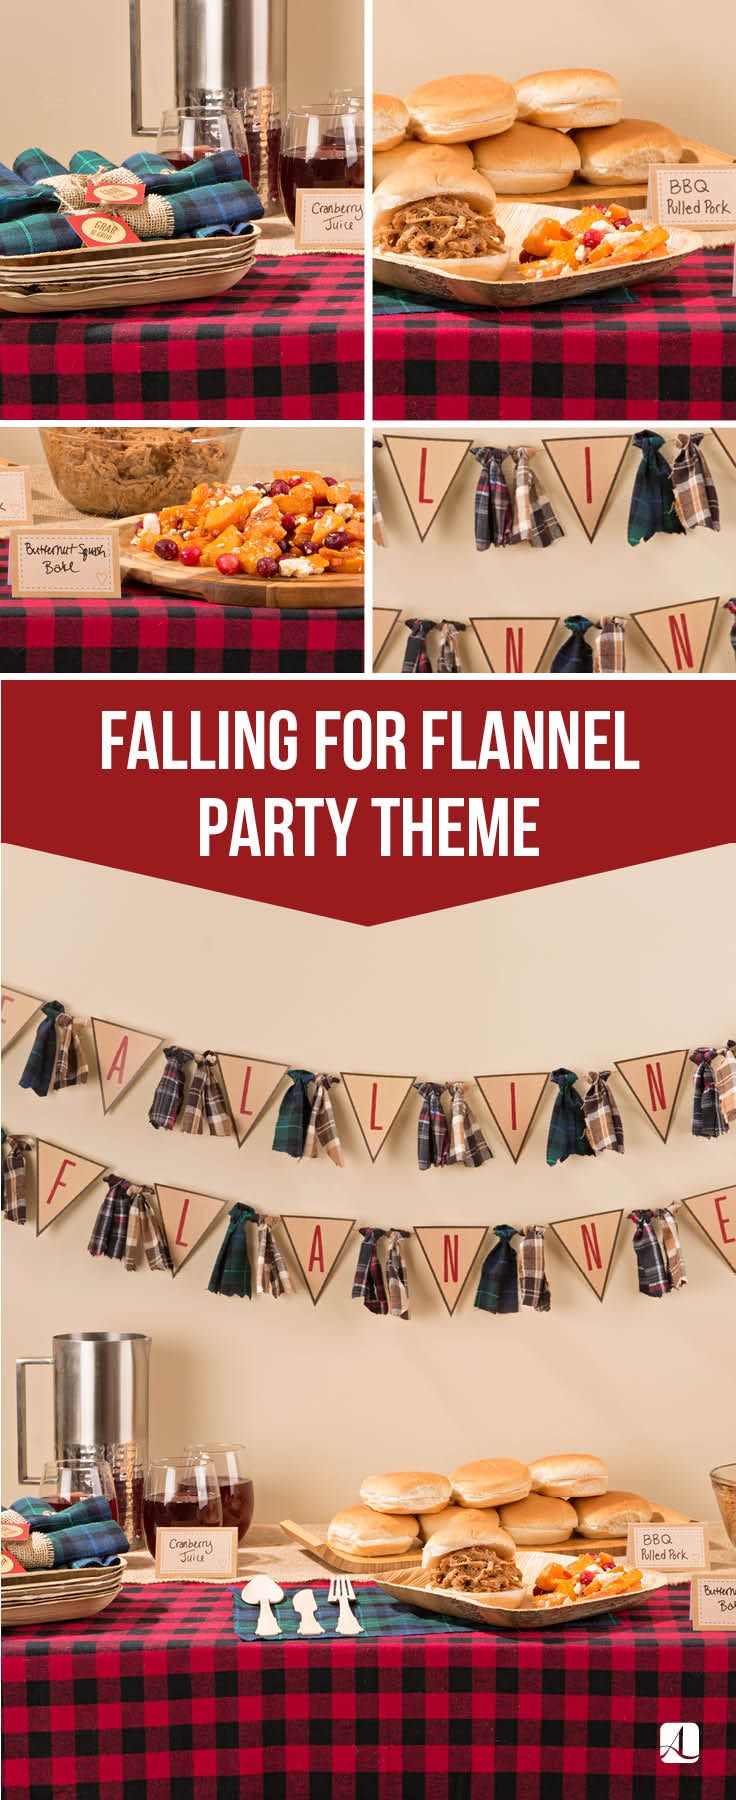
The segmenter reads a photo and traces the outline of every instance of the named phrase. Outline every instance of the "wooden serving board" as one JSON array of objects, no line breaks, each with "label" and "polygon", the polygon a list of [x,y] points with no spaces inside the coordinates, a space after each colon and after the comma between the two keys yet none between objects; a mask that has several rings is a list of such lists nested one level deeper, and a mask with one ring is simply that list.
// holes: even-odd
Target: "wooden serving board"
[{"label": "wooden serving board", "polygon": [[[280,1528],[325,1567],[341,1573],[390,1577],[401,1572],[421,1570],[422,1546],[397,1556],[372,1557],[367,1556],[352,1556],[347,1553],[334,1550],[321,1532],[291,1520],[281,1520]],[[519,1554],[541,1552],[553,1557],[556,1553],[574,1557],[586,1551],[593,1553],[600,1550],[621,1553],[626,1544],[626,1536],[608,1536],[597,1539],[586,1538],[573,1534],[568,1540],[556,1543],[517,1546]]]},{"label": "wooden serving board", "polygon": [[[451,1616],[474,1628],[498,1629],[510,1631],[536,1630],[569,1624],[579,1619],[631,1609],[645,1603],[651,1593],[668,1584],[667,1577],[651,1574],[645,1576],[642,1588],[628,1593],[610,1596],[601,1595],[588,1601],[580,1600],[570,1606],[557,1608],[537,1608],[530,1606],[507,1609],[457,1593],[433,1591],[426,1586],[427,1577],[423,1572],[407,1577],[403,1582],[384,1580],[379,1583],[383,1590],[404,1604],[437,1614]],[[518,1556],[518,1563],[523,1577],[531,1582],[536,1578],[534,1569],[529,1567],[529,1558],[535,1553],[528,1551]]]},{"label": "wooden serving board", "polygon": [[364,603],[364,578],[360,576],[323,575],[300,579],[266,579],[244,576],[230,577],[209,569],[186,568],[178,562],[167,563],[150,554],[129,549],[135,522],[123,521],[120,530],[120,564],[122,578],[129,577],[183,599],[195,597],[217,605],[256,608],[262,607],[288,609],[362,607]]},{"label": "wooden serving board", "polygon": [[[615,203],[641,209],[646,205],[648,188],[647,182],[625,182],[592,183],[576,178],[563,188],[546,192],[525,194],[522,199],[529,204],[562,206],[580,210],[587,205],[596,205],[602,207]],[[498,202],[509,202],[516,197],[498,192]]]}]

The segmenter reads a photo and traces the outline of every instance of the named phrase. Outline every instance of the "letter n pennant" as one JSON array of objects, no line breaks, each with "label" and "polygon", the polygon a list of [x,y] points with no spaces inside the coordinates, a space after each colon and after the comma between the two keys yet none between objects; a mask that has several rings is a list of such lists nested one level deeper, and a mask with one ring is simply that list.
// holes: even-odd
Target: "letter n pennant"
[{"label": "letter n pennant", "polygon": [[623,1208],[602,1213],[551,1222],[550,1227],[599,1300],[603,1302],[623,1218]]},{"label": "letter n pennant", "polygon": [[486,1226],[451,1226],[415,1227],[414,1231],[448,1312],[453,1314],[464,1290],[487,1230]]},{"label": "letter n pennant", "polygon": [[661,1139],[667,1141],[687,1059],[688,1050],[659,1053],[616,1063],[616,1067]]}]

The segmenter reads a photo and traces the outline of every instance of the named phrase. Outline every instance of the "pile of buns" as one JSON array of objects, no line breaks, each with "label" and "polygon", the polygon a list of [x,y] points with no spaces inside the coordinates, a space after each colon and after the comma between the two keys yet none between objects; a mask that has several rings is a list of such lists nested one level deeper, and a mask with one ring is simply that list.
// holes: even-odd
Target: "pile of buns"
[{"label": "pile of buns", "polygon": [[623,117],[623,98],[615,77],[603,70],[572,68],[528,74],[513,85],[497,76],[479,74],[447,77],[418,86],[404,100],[385,94],[374,95],[373,141],[375,186],[390,179],[394,192],[422,147],[445,150],[445,171],[470,172],[473,164],[499,195],[526,194],[564,189],[576,175],[591,183],[645,182],[650,164],[730,164],[732,158],[656,122]]},{"label": "pile of buns", "polygon": [[336,1513],[327,1530],[327,1543],[334,1549],[356,1556],[375,1558],[408,1553],[422,1540],[424,1566],[468,1543],[487,1546],[503,1558],[512,1558],[517,1546],[563,1543],[575,1533],[589,1540],[626,1536],[629,1523],[685,1523],[686,1516],[654,1503],[639,1494],[609,1488],[607,1468],[598,1457],[583,1453],[546,1456],[527,1465],[515,1459],[489,1459],[460,1465],[449,1476],[423,1471],[393,1472],[365,1477],[360,1490],[360,1504]]}]

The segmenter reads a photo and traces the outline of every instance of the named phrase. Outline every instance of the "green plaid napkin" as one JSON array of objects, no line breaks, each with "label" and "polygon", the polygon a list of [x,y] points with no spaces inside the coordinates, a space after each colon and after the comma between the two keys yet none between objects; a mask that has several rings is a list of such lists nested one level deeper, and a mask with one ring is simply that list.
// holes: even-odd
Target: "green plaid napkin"
[{"label": "green plaid napkin", "polygon": [[[394,1599],[374,1583],[355,1585],[355,1600],[350,1604],[365,1636],[374,1638],[448,1635],[460,1632],[467,1634],[470,1628],[452,1617],[414,1609]],[[246,1642],[256,1641],[256,1626],[259,1614],[258,1606],[243,1603],[239,1591],[233,1593],[233,1622],[236,1635]],[[285,1600],[272,1607],[284,1638],[290,1642],[298,1637],[300,1620],[292,1605],[292,1596],[299,1591],[299,1584],[284,1586]],[[338,1603],[328,1601],[328,1584],[310,1584],[315,1594],[317,1618],[327,1636],[335,1638],[338,1615]]]}]

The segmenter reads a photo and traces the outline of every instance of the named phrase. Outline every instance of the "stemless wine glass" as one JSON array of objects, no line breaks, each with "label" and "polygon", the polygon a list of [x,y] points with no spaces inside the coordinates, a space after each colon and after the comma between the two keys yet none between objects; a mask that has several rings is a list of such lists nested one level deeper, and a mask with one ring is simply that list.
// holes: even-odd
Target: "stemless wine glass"
[{"label": "stemless wine glass", "polygon": [[296,198],[298,189],[361,188],[364,183],[364,125],[362,112],[355,107],[340,112],[331,101],[323,104],[292,109],[287,116],[279,162],[279,185],[284,210],[293,226],[296,221]]},{"label": "stemless wine glass", "polygon": [[46,1506],[53,1511],[62,1511],[83,1499],[102,1497],[109,1501],[112,1517],[117,1519],[118,1513],[116,1490],[110,1466],[103,1457],[92,1452],[79,1451],[49,1461],[44,1464],[39,1493]]},{"label": "stemless wine glass", "polygon": [[234,106],[226,108],[206,103],[194,103],[168,109],[164,112],[157,142],[157,150],[175,168],[180,169],[220,151],[231,150],[239,157],[243,177],[250,180],[250,161],[244,120]]},{"label": "stemless wine glass", "polygon": [[252,1523],[254,1508],[254,1485],[250,1472],[250,1460],[243,1444],[206,1444],[188,1447],[192,1456],[205,1454],[211,1461],[215,1469],[221,1500],[223,1525],[237,1528],[239,1545],[245,1539]]},{"label": "stemless wine glass", "polygon": [[143,1529],[150,1555],[155,1556],[157,1527],[218,1526],[223,1523],[223,1510],[215,1468],[209,1456],[198,1450],[189,1453],[155,1460],[150,1464],[145,1480],[143,1502]]}]

